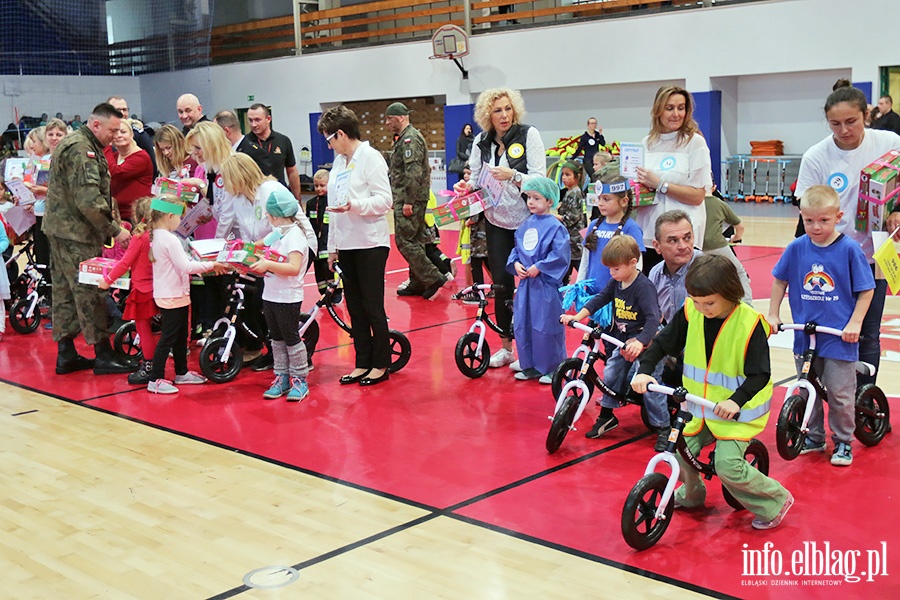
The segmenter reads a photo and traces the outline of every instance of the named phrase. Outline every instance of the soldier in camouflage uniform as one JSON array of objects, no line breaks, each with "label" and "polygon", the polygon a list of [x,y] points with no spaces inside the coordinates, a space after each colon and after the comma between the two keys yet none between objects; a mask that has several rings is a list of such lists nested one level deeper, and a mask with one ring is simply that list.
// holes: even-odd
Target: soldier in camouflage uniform
[{"label": "soldier in camouflage uniform", "polygon": [[[110,173],[102,149],[110,143],[120,124],[120,112],[111,105],[104,103],[96,106],[86,124],[62,140],[54,154],[46,200],[46,212],[42,227],[49,240],[54,293],[52,300],[53,339],[58,343],[56,374],[64,374],[93,367],[95,374],[122,373],[133,371],[136,367],[118,361],[110,344],[107,329],[106,293],[97,287],[78,283],[79,263],[100,255],[104,244],[128,241],[130,232],[120,226],[116,209],[110,195]],[[77,354],[73,339],[81,331],[87,343],[95,346],[96,360],[90,360]]]},{"label": "soldier in camouflage uniform", "polygon": [[389,173],[394,200],[393,208],[394,212],[395,240],[399,251],[410,266],[410,284],[397,293],[402,296],[420,295],[430,300],[447,280],[426,255],[425,246],[433,240],[425,224],[425,214],[430,192],[430,171],[427,161],[426,144],[420,132],[409,124],[409,109],[403,103],[395,102],[386,109],[386,124],[391,131],[399,136],[394,143],[389,169]]}]

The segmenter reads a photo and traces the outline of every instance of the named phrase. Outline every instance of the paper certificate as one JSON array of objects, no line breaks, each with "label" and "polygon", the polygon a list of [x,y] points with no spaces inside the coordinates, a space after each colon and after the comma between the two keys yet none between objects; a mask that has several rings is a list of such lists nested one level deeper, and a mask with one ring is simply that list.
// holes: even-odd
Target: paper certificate
[{"label": "paper certificate", "polygon": [[329,194],[328,199],[328,207],[335,208],[345,206],[349,203],[350,181],[353,167],[352,165],[335,176],[334,195]]},{"label": "paper certificate", "polygon": [[7,180],[5,184],[14,197],[17,199],[20,205],[26,205],[35,203],[36,199],[32,192],[21,179],[13,179],[11,180]]},{"label": "paper certificate", "polygon": [[620,146],[620,175],[629,179],[633,179],[637,178],[637,167],[644,167],[644,158],[643,145],[634,143],[622,143]]},{"label": "paper certificate", "polygon": [[494,178],[489,167],[483,166],[480,172],[476,185],[486,191],[486,195],[492,206],[497,206],[503,191],[503,183]]}]

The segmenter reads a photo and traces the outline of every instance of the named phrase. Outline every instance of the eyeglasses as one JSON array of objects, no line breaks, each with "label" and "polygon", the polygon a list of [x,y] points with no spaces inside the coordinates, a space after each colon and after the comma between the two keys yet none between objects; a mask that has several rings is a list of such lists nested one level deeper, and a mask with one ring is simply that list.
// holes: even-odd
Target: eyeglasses
[{"label": "eyeglasses", "polygon": [[325,137],[326,143],[330,143],[332,140],[337,134],[339,130]]}]

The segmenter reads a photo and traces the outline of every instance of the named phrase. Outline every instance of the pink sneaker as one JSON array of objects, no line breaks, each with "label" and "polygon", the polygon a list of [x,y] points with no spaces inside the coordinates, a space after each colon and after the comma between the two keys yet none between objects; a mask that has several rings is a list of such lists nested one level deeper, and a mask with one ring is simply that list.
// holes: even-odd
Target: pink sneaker
[{"label": "pink sneaker", "polygon": [[778,526],[786,515],[794,503],[794,497],[788,492],[787,498],[779,513],[771,520],[766,522],[759,519],[754,519],[752,522],[752,527],[756,529],[763,530],[772,529]]}]

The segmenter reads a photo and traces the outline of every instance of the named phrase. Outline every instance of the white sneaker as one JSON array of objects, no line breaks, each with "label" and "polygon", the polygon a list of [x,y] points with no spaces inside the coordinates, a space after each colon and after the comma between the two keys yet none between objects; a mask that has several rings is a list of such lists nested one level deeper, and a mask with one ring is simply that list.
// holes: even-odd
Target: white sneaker
[{"label": "white sneaker", "polygon": [[170,381],[163,379],[159,379],[154,381],[149,382],[147,389],[149,393],[164,394],[174,394],[179,392],[178,388],[172,385]]},{"label": "white sneaker", "polygon": [[544,375],[539,378],[539,383],[542,384],[547,385],[551,385],[552,383],[552,376],[550,375]]},{"label": "white sneaker", "polygon": [[406,279],[405,281],[398,285],[397,290],[401,290],[405,289],[409,286],[410,282],[410,279]]},{"label": "white sneaker", "polygon": [[519,360],[515,360],[515,361],[508,365],[511,370],[516,372],[520,372],[523,370],[522,369],[520,365]]},{"label": "white sneaker", "polygon": [[502,348],[491,356],[489,363],[489,368],[497,368],[509,365],[515,361],[515,356],[513,351]]},{"label": "white sneaker", "polygon": [[176,375],[173,383],[180,385],[184,385],[203,384],[208,380],[203,376],[193,371],[189,371],[182,375]]},{"label": "white sneaker", "polygon": [[451,272],[449,272],[445,274],[445,277],[449,283],[455,280],[455,275]]}]

